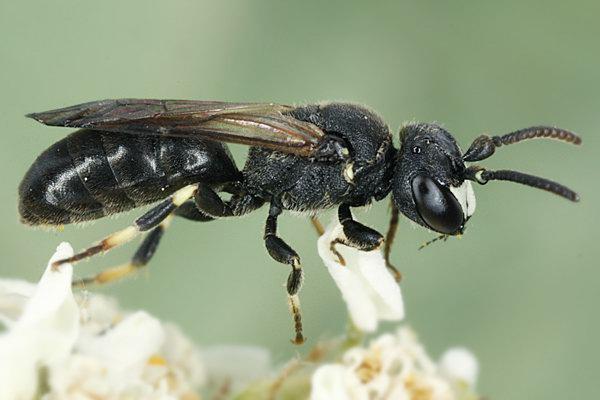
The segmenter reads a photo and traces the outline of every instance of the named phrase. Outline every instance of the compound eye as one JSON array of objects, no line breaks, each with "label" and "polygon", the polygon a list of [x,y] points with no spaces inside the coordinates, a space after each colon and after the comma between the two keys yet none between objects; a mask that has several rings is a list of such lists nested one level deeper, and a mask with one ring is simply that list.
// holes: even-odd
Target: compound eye
[{"label": "compound eye", "polygon": [[455,234],[460,231],[464,223],[463,211],[458,201],[454,196],[449,189],[439,184],[432,179],[424,175],[418,175],[412,181],[412,192],[417,210],[420,216],[430,228],[441,233],[448,234]]}]

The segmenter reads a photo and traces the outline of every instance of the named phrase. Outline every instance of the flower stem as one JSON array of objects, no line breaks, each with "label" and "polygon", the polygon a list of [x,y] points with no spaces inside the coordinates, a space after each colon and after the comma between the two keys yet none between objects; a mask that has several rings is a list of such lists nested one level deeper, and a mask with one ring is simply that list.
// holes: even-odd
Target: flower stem
[{"label": "flower stem", "polygon": [[341,350],[344,351],[348,349],[362,344],[366,335],[363,331],[362,331],[349,319],[347,323],[346,330],[345,338],[341,345]]}]

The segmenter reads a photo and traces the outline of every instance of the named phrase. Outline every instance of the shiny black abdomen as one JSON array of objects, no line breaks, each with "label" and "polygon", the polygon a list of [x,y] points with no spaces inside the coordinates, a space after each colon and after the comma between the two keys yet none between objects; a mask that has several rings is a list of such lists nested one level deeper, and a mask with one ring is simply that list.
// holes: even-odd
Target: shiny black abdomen
[{"label": "shiny black abdomen", "polygon": [[215,186],[240,179],[240,174],[226,146],[221,143],[199,139],[179,138],[155,136],[144,136],[81,130],[73,133],[50,147],[38,157],[24,177],[19,188],[19,210],[23,222],[32,225],[58,225],[92,220],[158,201],[187,185],[198,182],[206,183]]}]

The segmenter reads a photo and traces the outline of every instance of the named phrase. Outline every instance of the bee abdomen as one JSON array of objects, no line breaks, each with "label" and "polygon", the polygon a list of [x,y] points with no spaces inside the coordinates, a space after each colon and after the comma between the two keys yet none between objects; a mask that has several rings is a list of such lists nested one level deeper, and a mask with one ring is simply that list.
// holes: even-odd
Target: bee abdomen
[{"label": "bee abdomen", "polygon": [[96,219],[105,215],[104,207],[91,194],[85,187],[78,175],[69,153],[67,139],[63,139],[50,147],[39,156],[27,172],[19,187],[19,210],[22,222],[31,225],[58,225],[81,221]]},{"label": "bee abdomen", "polygon": [[222,143],[176,138],[165,138],[93,131],[80,130],[57,142],[41,154],[27,172],[19,188],[19,211],[23,222],[30,225],[59,225],[92,220],[158,201],[187,185],[198,182],[218,184],[239,179],[239,172],[226,147]]}]

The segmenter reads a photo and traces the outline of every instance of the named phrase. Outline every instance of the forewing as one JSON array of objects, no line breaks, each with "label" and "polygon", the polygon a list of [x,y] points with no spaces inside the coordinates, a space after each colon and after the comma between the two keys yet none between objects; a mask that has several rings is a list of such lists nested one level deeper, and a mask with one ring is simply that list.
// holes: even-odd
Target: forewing
[{"label": "forewing", "polygon": [[323,131],[313,124],[296,119],[286,114],[294,107],[268,103],[236,103],[200,101],[138,99],[122,99],[91,102],[60,109],[31,114],[27,116],[47,125],[80,128],[103,131],[147,135],[157,135],[183,137],[201,137],[211,140],[265,147],[289,153],[310,156],[317,147],[324,135]]}]

